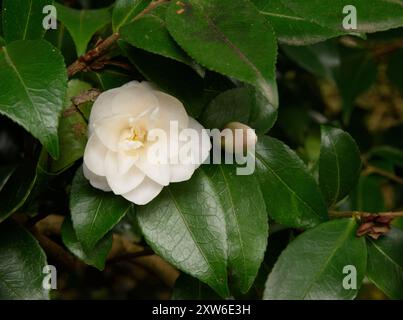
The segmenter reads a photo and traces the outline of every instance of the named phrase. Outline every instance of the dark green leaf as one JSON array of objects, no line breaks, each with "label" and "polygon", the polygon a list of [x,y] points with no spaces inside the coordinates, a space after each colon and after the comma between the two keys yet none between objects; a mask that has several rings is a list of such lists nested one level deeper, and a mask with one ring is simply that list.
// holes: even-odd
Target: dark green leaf
[{"label": "dark green leaf", "polygon": [[42,23],[45,16],[42,12],[43,8],[47,5],[52,4],[53,1],[45,0],[3,0],[3,27],[4,37],[7,43],[17,40],[30,40],[39,39],[43,37],[45,30]]},{"label": "dark green leaf", "polygon": [[48,43],[42,40],[32,40],[30,41],[17,41],[0,49],[0,113],[5,115],[25,128],[44,145],[53,158],[57,158],[59,154],[58,133],[58,120],[66,97],[67,81],[67,76],[63,58],[57,50]]},{"label": "dark green leaf", "polygon": [[14,172],[16,168],[16,166],[14,165],[9,165],[5,166],[0,166],[0,193],[3,188]]},{"label": "dark green leaf", "polygon": [[277,107],[278,100],[274,69],[276,60],[277,50],[276,39],[273,30],[264,17],[260,15],[255,6],[247,0],[213,0],[209,1],[195,0],[186,0],[178,2],[172,1],[167,13],[167,27],[171,34],[179,44],[195,60],[207,68],[249,83],[256,86],[264,95],[271,104]]},{"label": "dark green leaf", "polygon": [[370,155],[373,156],[380,157],[390,161],[395,165],[401,167],[403,167],[403,151],[399,149],[389,146],[382,146],[378,147],[375,147],[375,148],[371,150]]},{"label": "dark green leaf", "polygon": [[348,195],[358,182],[361,166],[360,152],[353,138],[346,132],[340,129],[328,126],[322,126],[321,131],[321,144],[319,170],[319,182],[321,190],[329,207],[331,207]]},{"label": "dark green leaf", "polygon": [[282,3],[298,15],[326,27],[337,30],[345,31],[342,23],[347,14],[343,14],[343,8],[348,5],[355,6],[357,13],[357,30],[352,31],[367,33],[386,30],[398,27],[403,25],[403,3],[399,0],[371,0],[370,6],[367,0],[345,0],[333,1],[311,0],[299,1],[301,0],[282,0]]},{"label": "dark green leaf", "polygon": [[259,187],[258,181],[251,175],[237,175],[236,167],[228,165],[212,165],[210,166],[205,166],[201,169],[206,173],[211,185],[214,189],[225,215],[227,239],[228,245],[228,266],[232,287],[235,292],[245,293],[251,288],[263,259],[267,244],[268,230],[268,219],[264,199]]},{"label": "dark green leaf", "polygon": [[88,73],[88,77],[97,83],[99,88],[103,91],[119,87],[133,80],[132,76],[125,73],[119,71],[108,69],[102,69],[104,70]]},{"label": "dark green leaf", "polygon": [[63,24],[59,22],[56,30],[51,29],[46,32],[45,36],[45,40],[49,41],[52,45],[56,47],[63,55],[65,60],[66,65],[70,65],[72,63],[77,59],[77,55],[75,46],[74,41],[71,36],[67,29]]},{"label": "dark green leaf", "polygon": [[[367,254],[365,239],[355,237],[357,225],[354,219],[341,219],[325,223],[305,232],[296,239],[283,251],[270,274],[266,284],[264,299],[274,300],[281,299],[297,300],[302,299],[353,299],[356,295],[366,272]],[[357,289],[344,289],[343,280],[349,275],[343,273],[343,268],[348,265],[354,266],[356,270]]]},{"label": "dark green leaf", "polygon": [[110,192],[103,192],[92,187],[83,175],[81,167],[77,172],[73,182],[70,198],[70,207],[73,226],[78,239],[83,247],[87,252],[93,249],[96,245],[123,217],[132,208],[132,204],[121,197],[117,196]]},{"label": "dark green leaf", "polygon": [[74,79],[68,82],[68,99],[62,114],[60,121],[59,128],[60,150],[61,150],[59,159],[52,163],[52,171],[57,172],[67,168],[83,156],[87,139],[87,126],[86,122],[78,108],[72,104],[71,99],[72,98],[90,89],[91,85],[85,82]]},{"label": "dark green leaf", "polygon": [[4,221],[8,217],[17,210],[24,204],[28,197],[35,183],[36,179],[36,161],[28,160],[17,166],[10,176],[8,177],[7,181],[3,187],[0,191],[0,222]]},{"label": "dark green leaf", "polygon": [[261,14],[265,16],[272,25],[275,30],[277,36],[281,42],[290,45],[306,45],[316,43],[339,35],[347,32],[332,29],[321,26],[320,25],[294,13],[291,9],[285,6],[281,0],[253,0],[252,2],[255,4]]},{"label": "dark green leaf", "polygon": [[158,6],[153,10],[133,21],[132,23],[128,24],[121,29],[121,38],[136,47],[150,52],[174,59],[191,65],[192,61],[190,58],[176,43],[172,38],[166,28],[165,17],[166,11],[169,4],[167,3]]},{"label": "dark green leaf", "polygon": [[309,174],[307,169],[302,161],[291,149],[281,142],[273,138],[265,136],[260,136],[256,148],[256,171],[269,215],[278,222],[287,226],[296,227],[312,227],[328,219],[326,206],[319,189],[313,177]]},{"label": "dark green leaf", "polygon": [[112,246],[112,234],[108,234],[96,244],[94,248],[89,251],[84,250],[81,244],[77,238],[70,218],[68,216],[64,221],[61,230],[61,234],[63,242],[70,251],[85,263],[96,267],[97,269],[102,270],[104,269],[107,256]]},{"label": "dark green leaf", "polygon": [[[136,48],[128,46],[121,42],[121,46],[124,51],[130,60],[143,75],[147,79],[155,84],[162,90],[178,98],[184,105],[188,113],[192,116],[197,118],[202,110],[203,106],[203,80],[193,69],[188,66],[173,60],[165,58],[161,56],[152,54]],[[174,81],[169,77],[166,75],[174,75]]]},{"label": "dark green leaf", "polygon": [[131,22],[137,15],[145,9],[150,2],[150,0],[117,0],[114,7],[112,17],[112,24],[114,32],[118,32],[120,28],[126,24]]},{"label": "dark green leaf", "polygon": [[386,209],[385,205],[385,201],[381,189],[380,181],[377,177],[371,176],[361,176],[358,183],[356,187],[352,192],[350,196],[350,200],[351,210],[376,213],[384,211]]},{"label": "dark green leaf", "polygon": [[47,264],[45,255],[38,243],[27,231],[15,224],[10,222],[5,222],[0,225],[0,300],[12,299],[18,300],[27,299],[31,300],[44,299],[48,299],[48,292],[43,289],[42,282],[46,274],[42,273],[43,269]]},{"label": "dark green leaf", "polygon": [[176,280],[174,289],[172,295],[171,299],[176,300],[220,300],[220,297],[209,287],[197,279],[192,277],[185,274],[181,274],[179,278]]},{"label": "dark green leaf", "polygon": [[335,80],[334,70],[340,67],[340,63],[341,65],[339,50],[338,46],[332,41],[320,43],[314,45],[298,47],[288,46],[285,45],[281,47],[287,55],[289,57],[300,66],[315,75],[325,78]]},{"label": "dark green leaf", "polygon": [[217,128],[221,129],[227,124],[231,122],[236,121],[247,124],[256,130],[257,133],[266,133],[274,124],[277,118],[277,109],[270,105],[264,97],[258,92],[252,88],[248,87],[242,87],[240,88],[231,89],[222,93],[215,98],[204,111],[201,118],[202,123],[209,128]]},{"label": "dark green leaf", "polygon": [[60,4],[56,4],[58,15],[58,19],[66,26],[75,43],[78,57],[79,56],[83,55],[86,51],[89,42],[95,33],[105,26],[110,23],[111,19],[110,10],[106,8],[91,10],[78,10],[66,7]]},{"label": "dark green leaf", "polygon": [[227,280],[227,242],[225,218],[225,213],[217,193],[210,180],[202,170],[197,170],[190,181],[174,184],[164,188],[160,195],[146,206],[138,206],[138,219],[140,227],[147,241],[156,253],[183,271],[206,283],[217,292],[220,296],[225,297],[229,295]]},{"label": "dark green leaf", "polygon": [[403,299],[403,256],[402,252],[403,242],[403,231],[397,228],[393,228],[390,232],[376,240],[368,239],[368,266],[367,275],[372,282],[390,298],[401,300]]}]

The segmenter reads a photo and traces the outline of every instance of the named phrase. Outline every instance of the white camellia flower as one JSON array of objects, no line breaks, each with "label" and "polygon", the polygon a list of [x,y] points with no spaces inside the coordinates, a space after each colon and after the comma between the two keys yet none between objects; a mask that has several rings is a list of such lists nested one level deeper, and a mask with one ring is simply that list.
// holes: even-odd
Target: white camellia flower
[{"label": "white camellia flower", "polygon": [[[211,147],[210,138],[201,125],[195,120],[188,116],[182,103],[176,98],[158,90],[151,83],[134,81],[119,87],[102,93],[94,103],[89,120],[89,139],[85,149],[83,170],[85,176],[93,187],[106,191],[112,191],[117,194],[136,204],[142,205],[148,203],[160,193],[163,187],[173,182],[180,182],[190,179],[194,171],[207,159]],[[166,145],[171,143],[163,139],[156,139],[152,133],[159,130],[166,134],[168,141],[172,135],[171,123],[176,123],[179,131],[193,129],[200,139],[189,141],[186,146],[192,153],[192,162],[170,161],[176,158],[185,142],[179,139],[178,147],[160,154],[158,160],[151,159],[149,154],[153,147],[160,147],[162,151]]]}]

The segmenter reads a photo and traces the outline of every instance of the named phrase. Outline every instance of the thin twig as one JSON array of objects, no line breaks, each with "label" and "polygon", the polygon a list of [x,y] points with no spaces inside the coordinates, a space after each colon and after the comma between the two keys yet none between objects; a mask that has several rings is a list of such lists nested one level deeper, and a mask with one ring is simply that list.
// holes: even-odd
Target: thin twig
[{"label": "thin twig", "polygon": [[[117,31],[104,40],[99,42],[96,47],[89,51],[87,53],[80,57],[67,68],[67,73],[69,78],[82,71],[88,70],[92,62],[93,62],[101,56],[107,51],[120,39],[120,35]],[[170,0],[157,0],[151,2],[145,9],[136,16],[133,20],[135,20],[150,12],[158,6]]]},{"label": "thin twig", "polygon": [[366,169],[365,169],[364,173],[369,174],[374,173],[382,176],[399,184],[403,185],[403,178],[399,177],[392,173],[385,170],[371,165],[367,165]]},{"label": "thin twig", "polygon": [[392,218],[403,217],[403,211],[397,212],[389,212],[373,213],[357,211],[330,211],[329,214],[330,218],[345,218],[352,217],[365,218],[374,216],[388,218]]}]

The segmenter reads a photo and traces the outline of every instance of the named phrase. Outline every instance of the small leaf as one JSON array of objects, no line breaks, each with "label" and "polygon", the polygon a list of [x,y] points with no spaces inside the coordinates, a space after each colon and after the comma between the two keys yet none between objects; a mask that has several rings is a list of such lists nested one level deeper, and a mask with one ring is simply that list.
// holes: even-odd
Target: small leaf
[{"label": "small leaf", "polygon": [[42,40],[32,40],[28,41],[17,41],[0,49],[0,113],[5,115],[22,126],[41,142],[46,148],[53,158],[57,158],[59,153],[58,134],[58,121],[66,97],[67,81],[67,76],[63,58],[59,52],[47,42]]},{"label": "small leaf", "polygon": [[7,218],[24,204],[28,197],[31,191],[34,186],[36,179],[36,162],[29,159],[14,168],[11,175],[8,177],[7,181],[0,190],[0,222],[4,221]]},{"label": "small leaf", "polygon": [[274,69],[276,60],[277,50],[276,39],[273,30],[264,17],[260,15],[255,6],[247,0],[212,0],[207,2],[199,0],[185,0],[176,2],[172,1],[168,10],[166,19],[168,30],[181,47],[193,58],[202,65],[210,69],[246,82],[256,86],[273,106],[278,107],[278,100]]},{"label": "small leaf", "polygon": [[[184,105],[188,113],[196,119],[200,114],[204,105],[203,96],[203,80],[193,69],[186,65],[173,60],[165,58],[161,56],[149,53],[139,49],[131,47],[123,42],[120,42],[121,47],[130,60],[143,75],[148,80],[155,84],[162,90],[178,98]],[[166,75],[175,75],[174,81]]]},{"label": "small leaf", "polygon": [[45,0],[3,0],[3,27],[4,37],[7,43],[17,40],[32,40],[41,39],[45,32],[42,22],[45,16],[42,12],[43,8],[47,5],[52,4],[53,1]]},{"label": "small leaf", "polygon": [[258,92],[252,88],[248,87],[242,87],[228,90],[218,95],[207,107],[202,114],[201,121],[206,127],[222,129],[227,124],[234,121],[244,123],[252,127],[258,133],[266,133],[274,124],[277,118],[277,109],[268,103],[266,99]]},{"label": "small leaf", "polygon": [[120,28],[130,22],[140,13],[145,9],[150,2],[150,0],[117,0],[114,7],[112,17],[112,24],[114,32],[118,32]]},{"label": "small leaf", "polygon": [[258,142],[256,148],[256,172],[266,204],[267,210],[272,219],[287,226],[301,228],[312,227],[327,220],[327,211],[326,206],[319,189],[313,177],[309,174],[307,169],[301,159],[288,147],[278,140],[265,136],[259,136]]},{"label": "small leaf", "polygon": [[41,272],[47,264],[45,255],[38,243],[28,232],[16,224],[9,221],[0,225],[0,300],[20,300],[25,299],[29,300],[48,299],[48,291],[43,289],[42,282],[45,275]]},{"label": "small leaf", "polygon": [[361,166],[360,152],[353,138],[346,132],[340,129],[328,126],[322,126],[321,131],[321,145],[319,165],[319,182],[321,190],[329,207],[331,207],[348,195],[358,182]]},{"label": "small leaf", "polygon": [[95,267],[100,270],[104,269],[107,256],[112,246],[112,234],[108,234],[102,239],[97,243],[93,249],[89,251],[85,251],[80,243],[77,238],[70,218],[68,216],[64,221],[61,230],[61,234],[63,242],[70,251],[80,259],[86,263]]},{"label": "small leaf", "polygon": [[80,80],[74,79],[68,82],[68,99],[63,111],[59,126],[60,151],[61,150],[59,159],[52,163],[52,172],[58,172],[67,168],[83,156],[87,139],[87,125],[83,116],[76,105],[75,107],[72,103],[70,99],[90,89],[91,85]]},{"label": "small leaf", "polygon": [[[321,224],[315,228],[305,232],[294,240],[281,254],[268,278],[264,294],[264,299],[273,300],[279,300],[286,299],[291,300],[314,299],[354,299],[365,275],[367,259],[367,251],[364,237],[358,238],[355,235],[357,224],[354,219],[340,219]],[[344,274],[344,268],[349,265],[355,267],[356,271],[357,289],[345,289],[343,284],[348,274]]]},{"label": "small leaf", "polygon": [[98,190],[92,187],[84,176],[81,167],[77,172],[74,178],[70,198],[70,207],[73,226],[78,239],[87,252],[93,249],[100,240],[119,222],[132,207],[132,204],[121,197],[117,196],[110,192],[109,193]]},{"label": "small leaf", "polygon": [[220,300],[221,298],[209,287],[197,279],[185,274],[181,274],[177,280],[176,280],[174,289],[172,295],[171,299],[174,300]]},{"label": "small leaf", "polygon": [[104,70],[89,73],[87,74],[88,78],[97,83],[99,88],[103,91],[119,87],[133,80],[132,76],[128,74],[123,72],[110,69],[102,69]]},{"label": "small leaf", "polygon": [[77,55],[80,56],[85,53],[89,42],[95,33],[105,26],[110,23],[111,19],[110,10],[106,8],[91,10],[76,10],[56,3],[55,5],[58,13],[58,19],[65,25],[73,39],[76,46]]},{"label": "small leaf", "polygon": [[401,167],[403,167],[403,151],[399,149],[389,146],[384,145],[386,146],[381,146],[373,148],[370,152],[370,155],[373,156],[380,157],[387,160],[391,161],[394,165]]},{"label": "small leaf", "polygon": [[289,8],[283,4],[282,0],[254,0],[252,1],[259,10],[260,14],[265,16],[272,25],[280,42],[290,45],[305,45],[312,44],[331,38],[335,37],[344,33],[348,33],[348,31],[343,31],[331,29],[320,25],[302,16],[297,15]]},{"label": "small leaf", "polygon": [[393,228],[390,232],[382,236],[377,240],[368,239],[368,266],[367,275],[372,282],[390,298],[401,300],[403,299],[403,257],[402,253],[403,239],[403,231],[397,228]]},{"label": "small leaf", "polygon": [[192,62],[191,58],[178,46],[171,36],[166,28],[165,17],[166,11],[169,4],[165,3],[156,7],[156,8],[140,17],[122,28],[120,33],[123,40],[138,48],[176,60],[190,65]]}]

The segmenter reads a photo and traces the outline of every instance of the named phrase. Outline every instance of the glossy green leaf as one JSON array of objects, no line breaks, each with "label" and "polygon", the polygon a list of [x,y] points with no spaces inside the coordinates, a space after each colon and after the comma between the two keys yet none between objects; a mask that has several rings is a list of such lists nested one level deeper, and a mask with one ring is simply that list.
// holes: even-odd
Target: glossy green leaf
[{"label": "glossy green leaf", "polygon": [[[264,299],[273,300],[287,299],[291,300],[314,299],[354,299],[366,273],[367,253],[365,238],[356,238],[355,233],[358,225],[354,219],[340,219],[325,223],[305,232],[294,240],[281,254],[268,278],[264,294]],[[357,289],[345,289],[343,284],[349,273],[344,273],[345,266],[354,266],[356,270],[356,281]]]},{"label": "glossy green leaf", "polygon": [[389,146],[378,146],[380,147],[376,147],[370,151],[370,156],[380,157],[387,160],[391,161],[394,165],[401,167],[403,167],[403,151],[400,149]]},{"label": "glossy green leaf", "polygon": [[117,0],[114,6],[112,17],[112,24],[114,32],[117,32],[123,26],[129,23],[140,13],[145,9],[150,2],[150,0]]},{"label": "glossy green leaf", "polygon": [[174,41],[166,28],[165,17],[169,4],[165,3],[156,7],[156,8],[125,26],[120,30],[121,38],[136,47],[150,52],[174,59],[180,62],[191,64],[192,60]]},{"label": "glossy green leaf", "polygon": [[58,121],[66,97],[67,77],[63,58],[57,50],[48,43],[42,40],[33,40],[29,41],[17,41],[0,49],[0,113],[5,115],[22,126],[42,143],[54,158],[58,157],[59,152],[58,135]]},{"label": "glossy green leaf", "polygon": [[61,234],[63,242],[70,251],[76,256],[87,264],[91,265],[95,267],[100,270],[104,269],[107,256],[112,246],[112,234],[108,234],[96,244],[94,248],[89,251],[84,250],[76,235],[70,218],[66,218],[63,223],[61,230]]},{"label": "glossy green leaf", "polygon": [[75,175],[72,186],[70,197],[70,207],[73,226],[78,239],[85,250],[88,251],[92,250],[96,245],[125,215],[132,208],[132,204],[121,197],[117,196],[110,192],[104,192],[92,187],[84,176],[81,167]]},{"label": "glossy green leaf", "polygon": [[291,9],[284,5],[282,0],[253,0],[253,2],[259,10],[260,14],[265,16],[272,25],[279,40],[283,43],[290,45],[306,45],[316,43],[339,35],[347,32],[331,29],[320,25],[302,16],[296,14]]},{"label": "glossy green leaf", "polygon": [[387,75],[390,81],[398,88],[403,92],[403,50],[400,50],[393,54],[393,55],[389,61],[388,67],[387,70]]},{"label": "glossy green leaf", "polygon": [[220,300],[220,297],[208,286],[197,279],[185,274],[181,274],[177,280],[176,280],[171,299],[174,300]]},{"label": "glossy green leaf", "polygon": [[70,99],[90,89],[91,85],[80,80],[74,79],[68,82],[68,99],[63,111],[59,126],[60,151],[60,157],[52,163],[52,171],[57,172],[67,168],[83,156],[87,139],[87,124],[83,116],[76,105],[75,107],[72,103]]},{"label": "glossy green leaf", "polygon": [[119,87],[133,80],[132,76],[126,73],[120,71],[109,69],[105,69],[98,71],[89,73],[87,77],[97,83],[99,88],[103,91]]},{"label": "glossy green leaf", "polygon": [[277,118],[277,109],[267,102],[267,100],[258,92],[252,88],[248,87],[242,87],[228,90],[218,95],[207,107],[202,114],[201,121],[207,128],[217,128],[221,129],[227,124],[231,122],[236,121],[247,124],[256,130],[257,133],[266,133],[274,124]]},{"label": "glossy green leaf", "polygon": [[[236,167],[227,165],[208,165],[201,167],[190,181],[165,188],[160,196],[147,206],[138,208],[138,216],[139,224],[148,243],[165,259],[179,268],[206,283],[213,288],[223,297],[228,296],[226,273],[227,265],[233,289],[244,293],[248,291],[253,283],[263,258],[266,247],[268,234],[268,224],[264,201],[257,182],[253,176],[244,176],[236,175]],[[165,223],[161,225],[160,220],[164,219]]]},{"label": "glossy green leaf", "polygon": [[210,181],[211,185],[214,189],[225,215],[226,228],[228,248],[228,267],[230,278],[231,288],[236,292],[246,293],[251,287],[255,279],[263,259],[267,244],[268,230],[268,219],[264,199],[259,187],[258,182],[253,175],[237,175],[236,165],[210,165],[202,168]]},{"label": "glossy green leaf", "polygon": [[74,62],[77,58],[77,54],[74,42],[69,32],[66,27],[62,23],[58,22],[58,25],[56,30],[51,29],[46,32],[44,39],[50,42],[54,46],[62,53],[65,60],[66,66]]},{"label": "glossy green leaf", "polygon": [[256,86],[264,95],[270,103],[277,107],[278,100],[274,69],[276,60],[277,50],[276,39],[272,28],[263,16],[261,16],[255,6],[247,0],[234,1],[230,0],[213,0],[209,1],[197,0],[186,0],[178,2],[172,2],[167,13],[167,27],[171,34],[181,47],[193,58],[202,65],[210,69],[231,77],[244,81]]},{"label": "glossy green leaf", "polygon": [[0,193],[1,191],[14,172],[16,168],[16,166],[14,165],[7,165],[3,166],[0,166]]},{"label": "glossy green leaf", "polygon": [[357,28],[356,32],[368,33],[386,30],[398,27],[403,25],[403,3],[399,0],[371,0],[370,6],[367,0],[343,0],[333,1],[311,0],[299,1],[301,0],[282,0],[282,3],[298,15],[329,28],[344,31],[343,25],[343,21],[346,16],[343,12],[344,6],[352,5],[356,8],[357,16]]},{"label": "glossy green leaf", "polygon": [[324,42],[313,45],[297,47],[284,45],[281,47],[288,57],[300,66],[315,75],[335,81],[335,69],[340,67],[341,61],[338,47],[332,40],[327,42]]},{"label": "glossy green leaf", "polygon": [[397,228],[393,228],[390,232],[385,235],[381,236],[378,240],[368,239],[368,266],[367,275],[370,280],[391,299],[403,300],[403,256],[402,252],[403,242],[403,231]]},{"label": "glossy green leaf", "polygon": [[42,282],[45,275],[42,271],[47,264],[45,255],[38,243],[28,232],[16,224],[10,221],[0,224],[0,300],[37,300],[48,299],[48,291],[43,289]]},{"label": "glossy green leaf", "polygon": [[267,210],[271,218],[282,224],[288,226],[301,228],[312,227],[327,220],[327,211],[326,206],[319,189],[313,177],[309,174],[307,169],[302,161],[290,148],[280,141],[266,136],[259,136],[258,142],[256,148],[256,173],[259,180],[261,189],[266,202]]},{"label": "glossy green leaf", "polygon": [[350,196],[350,204],[352,210],[375,213],[382,212],[386,209],[385,202],[382,192],[381,187],[381,180],[374,176],[361,176],[356,187],[352,192]]},{"label": "glossy green leaf", "polygon": [[[127,45],[121,41],[120,45],[130,60],[143,75],[148,80],[155,84],[162,90],[178,98],[184,105],[188,113],[192,116],[197,118],[200,114],[204,105],[203,96],[203,80],[193,69],[186,65],[170,59],[157,55],[146,52],[142,50]],[[166,75],[174,75],[174,81]]]},{"label": "glossy green leaf", "polygon": [[15,167],[12,173],[8,178],[7,181],[0,190],[0,222],[4,221],[7,218],[24,204],[28,197],[35,183],[36,179],[36,163],[30,159],[26,161]]},{"label": "glossy green leaf", "polygon": [[319,166],[319,184],[323,195],[329,207],[332,207],[350,193],[357,183],[360,174],[361,164],[360,152],[353,138],[346,132],[340,129],[328,126],[322,126],[321,131],[321,144]]},{"label": "glossy green leaf", "polygon": [[4,38],[7,43],[17,40],[33,40],[42,38],[45,32],[45,30],[42,23],[45,16],[42,11],[45,6],[53,3],[53,1],[45,0],[3,0],[3,26]]},{"label": "glossy green leaf", "polygon": [[76,10],[59,4],[55,4],[58,12],[58,19],[65,25],[73,39],[76,46],[77,55],[80,56],[85,53],[89,42],[96,32],[100,30],[103,27],[110,23],[111,19],[110,10],[106,8],[90,10]]}]

